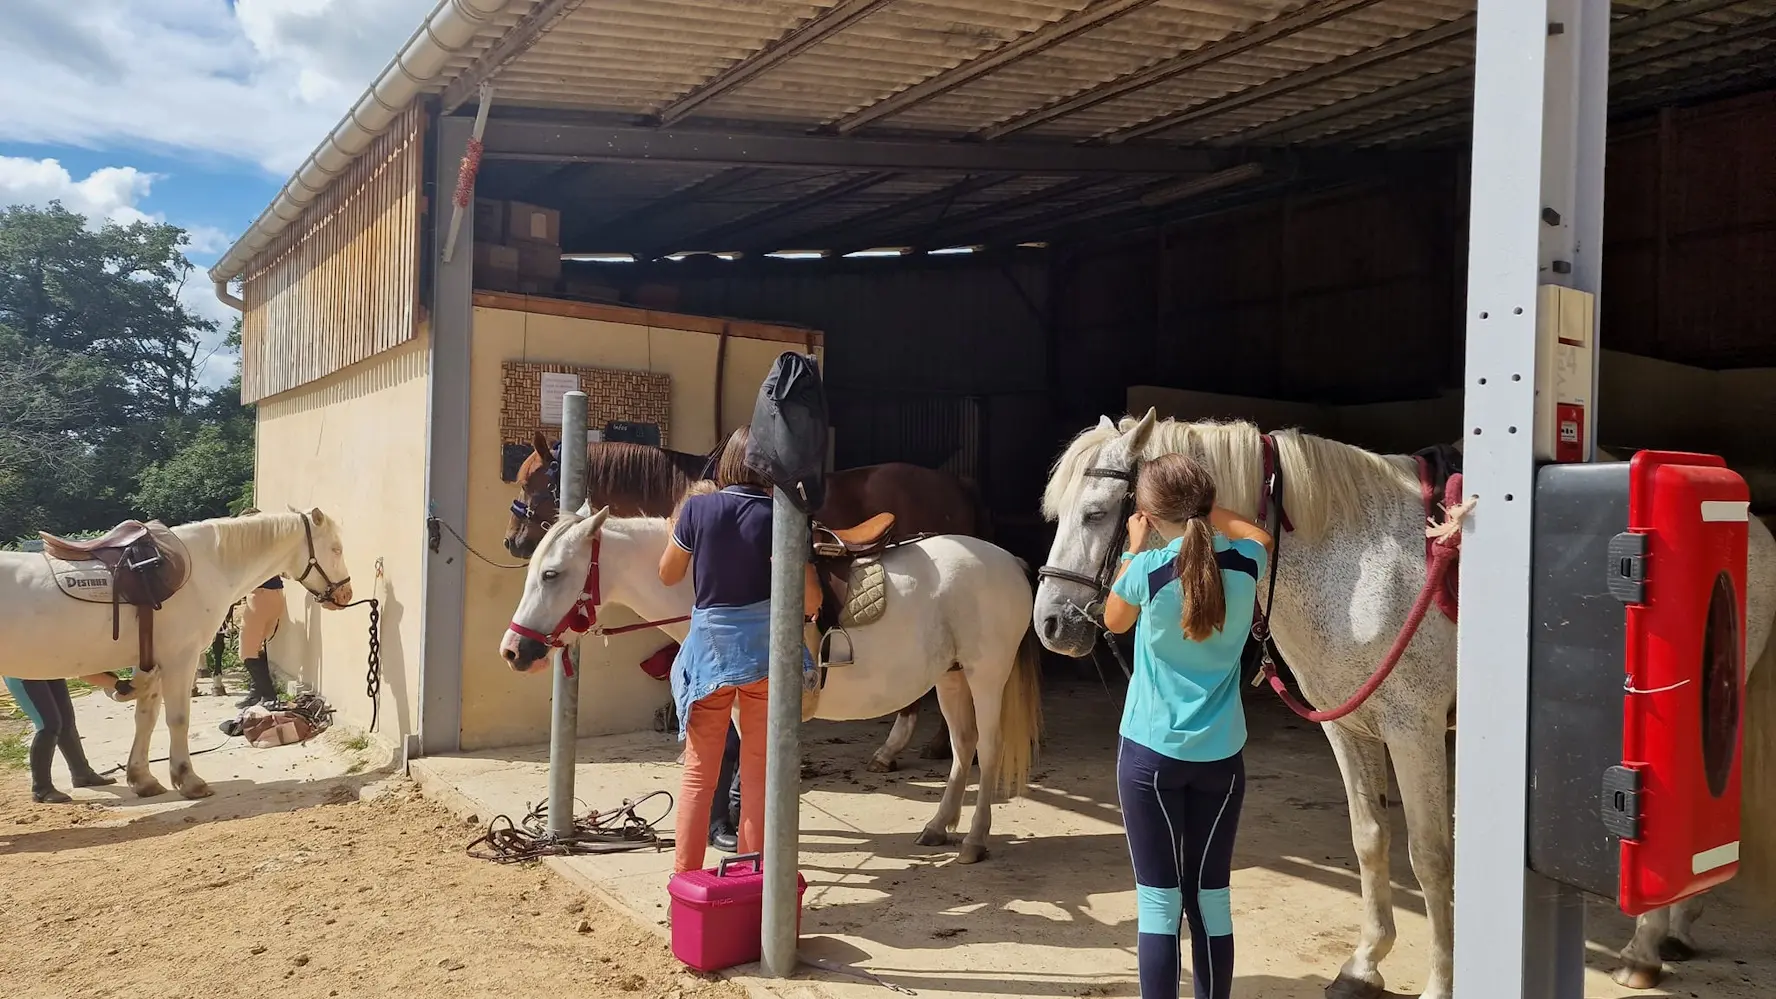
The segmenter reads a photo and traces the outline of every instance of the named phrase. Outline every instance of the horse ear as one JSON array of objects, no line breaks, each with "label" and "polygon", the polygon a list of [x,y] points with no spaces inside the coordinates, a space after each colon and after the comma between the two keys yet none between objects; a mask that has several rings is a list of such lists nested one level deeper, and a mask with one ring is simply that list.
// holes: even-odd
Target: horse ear
[{"label": "horse ear", "polygon": [[596,534],[610,515],[610,507],[607,505],[591,515],[586,523],[585,530],[587,534]]},{"label": "horse ear", "polygon": [[308,517],[315,526],[320,526],[326,523],[326,517],[319,507],[315,507],[308,512]]},{"label": "horse ear", "polygon": [[1127,449],[1130,454],[1138,454],[1144,451],[1148,439],[1157,419],[1157,414],[1155,408],[1150,408],[1127,436]]},{"label": "horse ear", "polygon": [[1106,415],[1101,415],[1098,428],[1113,431],[1117,429],[1114,421]]},{"label": "horse ear", "polygon": [[541,430],[537,429],[533,433],[533,449],[537,456],[546,462],[551,458],[549,441]]}]

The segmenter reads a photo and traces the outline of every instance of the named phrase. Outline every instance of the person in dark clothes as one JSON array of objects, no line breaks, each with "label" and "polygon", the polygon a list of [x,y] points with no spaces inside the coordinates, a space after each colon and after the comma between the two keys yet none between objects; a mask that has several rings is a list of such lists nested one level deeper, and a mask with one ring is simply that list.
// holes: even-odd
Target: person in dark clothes
[{"label": "person in dark clothes", "polygon": [[96,773],[87,760],[76,724],[74,708],[66,679],[24,680],[8,677],[4,681],[7,689],[34,726],[35,732],[29,751],[33,799],[39,803],[69,803],[73,798],[53,785],[52,766],[54,754],[58,746],[71,773],[74,786],[82,788],[115,784],[116,779]]},{"label": "person in dark clothes", "polygon": [[738,729],[730,719],[726,744],[718,773],[709,827],[709,844],[717,849],[727,853],[734,853],[737,849],[740,807],[740,789],[738,777],[740,738]]}]

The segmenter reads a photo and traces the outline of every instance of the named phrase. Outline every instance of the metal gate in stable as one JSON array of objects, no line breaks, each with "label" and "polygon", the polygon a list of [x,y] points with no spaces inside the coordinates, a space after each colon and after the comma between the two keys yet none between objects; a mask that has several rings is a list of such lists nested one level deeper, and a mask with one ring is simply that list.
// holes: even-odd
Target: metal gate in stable
[{"label": "metal gate in stable", "polygon": [[888,462],[904,462],[949,471],[974,485],[984,497],[987,493],[987,401],[985,396],[874,390],[829,387],[829,411],[834,434],[834,467],[841,469]]}]

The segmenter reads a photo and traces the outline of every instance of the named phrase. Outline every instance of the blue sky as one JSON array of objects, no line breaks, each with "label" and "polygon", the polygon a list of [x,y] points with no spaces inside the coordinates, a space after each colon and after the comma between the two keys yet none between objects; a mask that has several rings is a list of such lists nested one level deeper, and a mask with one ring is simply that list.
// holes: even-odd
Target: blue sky
[{"label": "blue sky", "polygon": [[[263,209],[292,172],[392,57],[435,5],[435,0],[0,0],[0,149],[0,205],[60,201],[99,224],[108,219],[166,221],[192,231],[192,262],[205,270]],[[235,315],[213,297],[207,278],[199,273],[184,297],[194,311],[225,323]],[[225,379],[233,364],[222,363],[209,380]]]}]

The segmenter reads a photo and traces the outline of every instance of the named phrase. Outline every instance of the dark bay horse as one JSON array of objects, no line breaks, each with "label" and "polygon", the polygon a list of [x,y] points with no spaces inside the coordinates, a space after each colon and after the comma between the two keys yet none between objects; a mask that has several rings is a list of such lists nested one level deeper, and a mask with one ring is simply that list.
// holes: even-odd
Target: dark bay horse
[{"label": "dark bay horse", "polygon": [[[836,471],[827,477],[827,496],[813,518],[829,528],[844,529],[885,511],[895,516],[897,534],[957,534],[991,541],[988,515],[974,490],[954,474],[907,463],[886,463]],[[612,517],[668,517],[691,483],[711,474],[718,454],[698,455],[645,445],[611,442],[587,443],[587,498],[594,509],[609,505]],[[553,446],[539,429],[533,436],[533,450],[521,466],[517,478],[520,495],[513,505],[505,545],[513,556],[528,559],[559,512],[558,479]],[[895,770],[895,759],[912,738],[921,702],[916,700],[898,713],[893,729],[870,763],[872,772]],[[948,727],[941,725],[933,738],[921,751],[921,758],[940,759],[949,756]]]}]

